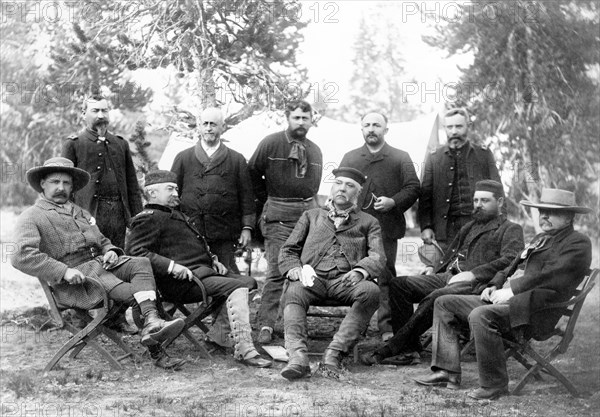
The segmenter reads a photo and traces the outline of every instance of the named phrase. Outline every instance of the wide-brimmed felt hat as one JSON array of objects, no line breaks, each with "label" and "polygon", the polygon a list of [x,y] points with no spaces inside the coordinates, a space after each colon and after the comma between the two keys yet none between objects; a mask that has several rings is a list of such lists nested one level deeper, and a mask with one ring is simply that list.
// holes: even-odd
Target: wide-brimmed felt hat
[{"label": "wide-brimmed felt hat", "polygon": [[26,174],[27,180],[31,187],[38,192],[42,192],[40,181],[49,174],[59,172],[66,173],[72,176],[73,180],[73,192],[74,192],[86,186],[90,179],[90,174],[85,170],[75,167],[72,161],[63,157],[54,157],[56,158],[51,158],[44,162],[43,166],[37,166],[28,170]]},{"label": "wide-brimmed felt hat", "polygon": [[576,205],[575,194],[569,191],[559,189],[543,188],[541,194],[539,203],[536,203],[525,200],[519,201],[522,205],[536,208],[571,212],[583,214],[590,213],[592,209],[585,207]]}]

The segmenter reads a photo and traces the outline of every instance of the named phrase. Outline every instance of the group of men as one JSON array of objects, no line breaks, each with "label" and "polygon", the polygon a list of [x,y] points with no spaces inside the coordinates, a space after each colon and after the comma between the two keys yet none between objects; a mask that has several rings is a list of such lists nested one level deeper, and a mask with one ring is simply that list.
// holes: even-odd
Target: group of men
[{"label": "group of men", "polygon": [[[257,343],[270,343],[282,317],[288,360],[280,375],[290,380],[309,376],[306,315],[309,305],[332,301],[351,307],[322,357],[322,365],[334,374],[343,371],[342,361],[362,334],[376,310],[383,346],[360,357],[367,366],[379,363],[411,364],[420,363],[420,335],[433,325],[432,374],[417,379],[418,384],[457,387],[461,384],[457,329],[470,322],[477,352],[481,387],[469,394],[477,399],[493,399],[507,392],[506,366],[498,337],[518,327],[529,326],[540,331],[553,326],[560,316],[535,314],[540,306],[568,298],[591,263],[591,241],[573,229],[573,214],[591,211],[575,205],[574,194],[564,190],[544,189],[539,204],[525,201],[521,204],[539,208],[541,233],[525,248],[522,227],[506,219],[504,191],[491,151],[468,140],[469,116],[465,109],[453,109],[444,116],[448,142],[428,155],[420,183],[409,154],[386,143],[387,117],[374,111],[360,118],[365,145],[346,154],[334,172],[335,180],[325,204],[320,208],[316,199],[322,175],[323,157],[319,147],[306,137],[314,116],[309,102],[293,101],[286,106],[287,128],[264,138],[249,161],[220,141],[226,125],[220,109],[208,108],[200,114],[200,137],[196,145],[177,155],[170,170],[147,173],[142,191],[148,204],[142,208],[141,195],[128,145],[123,138],[108,133],[108,101],[99,95],[84,101],[83,113],[87,128],[66,140],[62,155],[28,171],[27,179],[41,198],[21,215],[17,229],[20,248],[12,260],[16,268],[50,282],[61,305],[91,309],[101,301],[86,277],[98,279],[111,299],[141,310],[144,321],[141,338],[158,367],[179,369],[185,361],[165,355],[160,344],[182,330],[182,319],[165,322],[156,316],[156,288],[164,300],[185,303],[201,301],[202,293],[192,278],[201,279],[209,296],[223,305],[215,313],[209,340],[234,350],[234,358],[250,366],[269,367],[273,363],[259,355],[251,336],[248,292],[258,286],[253,278],[239,275],[233,252],[248,245],[257,226],[264,237],[267,272],[257,316]],[[422,241],[440,246],[445,256],[418,276],[396,276],[397,241],[405,234],[404,214],[417,200]]]}]

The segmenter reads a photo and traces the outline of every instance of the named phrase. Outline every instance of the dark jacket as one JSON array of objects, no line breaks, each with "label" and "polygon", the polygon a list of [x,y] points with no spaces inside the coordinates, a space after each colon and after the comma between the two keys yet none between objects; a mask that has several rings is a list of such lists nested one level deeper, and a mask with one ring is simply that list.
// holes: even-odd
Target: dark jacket
[{"label": "dark jacket", "polygon": [[370,215],[359,211],[350,213],[349,221],[336,230],[332,222],[328,217],[328,208],[316,208],[304,212],[279,253],[279,270],[283,276],[293,268],[307,264],[315,267],[327,252],[330,246],[337,240],[345,257],[352,268],[361,268],[369,272],[369,279],[377,279],[384,269],[386,259],[384,253],[380,227],[377,221]]},{"label": "dark jacket", "polygon": [[465,270],[472,272],[475,276],[475,280],[472,284],[473,294],[480,294],[486,286],[488,282],[494,278],[495,274],[508,266],[520,253],[524,247],[523,231],[520,225],[507,220],[505,216],[501,215],[482,226],[474,236],[468,236],[473,227],[477,227],[475,220],[466,224],[461,230],[448,249],[438,268],[436,268],[436,273],[445,271],[450,263],[454,260],[459,250],[465,257]]},{"label": "dark jacket", "polygon": [[171,169],[177,176],[177,183],[181,200],[181,210],[190,217],[201,233],[209,240],[237,240],[243,227],[253,228],[255,223],[255,206],[253,192],[246,161],[241,154],[222,145],[214,155],[208,168],[197,159],[194,147],[184,150],[176,156]]},{"label": "dark jacket", "polygon": [[[382,234],[384,238],[400,239],[404,236],[406,227],[404,212],[410,208],[419,197],[420,189],[420,184],[416,174],[415,167],[408,153],[393,147],[385,143],[382,149],[375,154],[371,153],[366,145],[346,153],[340,163],[340,167],[351,167],[359,170],[367,176],[367,180],[359,197],[358,206],[365,212],[375,217],[380,223],[382,230]],[[377,211],[373,208],[372,193],[378,197],[385,196],[393,199],[396,204],[394,208],[385,213]]]},{"label": "dark jacket", "polygon": [[[511,326],[514,328],[525,325],[530,325],[534,335],[545,335],[553,329],[562,314],[562,310],[539,310],[549,304],[568,300],[585,276],[591,263],[591,243],[588,237],[574,230],[572,226],[568,226],[555,235],[542,247],[531,252],[524,262],[526,262],[523,276],[510,281],[511,290],[515,294],[509,301]],[[517,257],[509,267],[502,271],[498,272],[489,285],[498,288],[502,288],[507,278],[513,275],[521,261],[521,257]]]},{"label": "dark jacket", "polygon": [[[431,228],[435,233],[436,239],[445,241],[447,237],[447,225],[454,174],[454,163],[447,144],[439,147],[428,155],[424,166],[421,184],[421,195],[419,201],[418,217],[421,229]],[[470,199],[474,194],[476,182],[485,179],[491,179],[500,182],[500,177],[492,153],[487,147],[468,143],[464,146],[468,146],[466,158],[469,185],[471,190],[468,194]]]},{"label": "dark jacket", "polygon": [[[104,144],[97,139],[98,135],[87,128],[75,135],[68,137],[63,146],[62,155],[72,161],[76,167],[86,170],[91,176],[90,181],[86,187],[74,193],[74,202],[90,212],[95,217],[98,203],[96,189],[104,175],[103,164],[103,155],[106,149]],[[135,169],[128,143],[121,137],[107,132],[105,136],[111,164],[117,179],[121,200],[128,220],[142,210],[142,200]]]},{"label": "dark jacket", "polygon": [[266,136],[260,143],[248,163],[249,170],[254,189],[255,196],[262,205],[268,196],[284,198],[309,198],[315,196],[319,189],[323,167],[323,158],[320,148],[307,138],[302,142],[305,146],[308,165],[306,174],[303,178],[297,176],[297,162],[289,158],[292,145],[286,138],[285,131],[281,131]]},{"label": "dark jacket", "polygon": [[[177,263],[195,271],[199,278],[217,274],[212,268],[213,264],[212,255],[203,237],[187,216],[178,210],[155,204],[147,204],[141,213],[132,219],[130,229],[126,239],[126,253],[136,256],[149,257],[157,282],[165,281],[169,276],[168,272],[169,266],[172,260]],[[200,273],[204,270],[205,274]]]}]

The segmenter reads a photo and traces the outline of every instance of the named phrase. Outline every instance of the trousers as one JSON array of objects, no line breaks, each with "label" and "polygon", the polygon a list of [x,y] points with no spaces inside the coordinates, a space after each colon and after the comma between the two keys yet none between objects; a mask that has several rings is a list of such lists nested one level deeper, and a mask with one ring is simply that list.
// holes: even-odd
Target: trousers
[{"label": "trousers", "polygon": [[434,304],[432,355],[432,370],[444,369],[450,372],[460,373],[460,348],[458,338],[459,333],[468,325],[475,344],[480,386],[484,388],[503,388],[508,386],[508,376],[502,335],[510,333],[509,304],[490,304],[482,301],[478,295],[445,295],[438,298]]},{"label": "trousers", "polygon": [[307,353],[307,324],[306,313],[310,305],[329,300],[334,300],[342,305],[347,305],[351,306],[328,348],[346,353],[349,352],[369,323],[370,319],[377,309],[379,302],[379,290],[377,285],[371,281],[364,280],[353,286],[343,286],[340,276],[333,279],[316,278],[312,287],[306,287],[299,281],[290,282],[283,297],[285,307],[284,314],[285,346],[291,358],[298,352]]}]

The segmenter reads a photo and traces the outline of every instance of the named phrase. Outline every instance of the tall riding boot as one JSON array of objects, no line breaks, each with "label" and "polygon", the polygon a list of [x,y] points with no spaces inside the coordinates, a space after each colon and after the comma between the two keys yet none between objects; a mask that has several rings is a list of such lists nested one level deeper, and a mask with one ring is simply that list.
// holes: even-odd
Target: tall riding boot
[{"label": "tall riding boot", "polygon": [[183,319],[179,318],[169,321],[165,321],[159,317],[155,306],[147,310],[144,315],[144,326],[141,333],[141,343],[145,346],[160,344],[173,337],[176,337],[183,329],[185,324]]},{"label": "tall riding boot", "polygon": [[231,331],[227,309],[226,303],[223,305],[216,316],[214,321],[209,331],[206,336],[213,342],[220,346],[224,348],[233,348],[234,344],[231,335]]},{"label": "tall riding boot", "polygon": [[251,335],[251,329],[249,316],[248,293],[248,288],[238,288],[230,294],[226,301],[227,312],[231,329],[231,336],[234,342],[234,358],[249,366],[259,367],[263,368],[272,366],[272,362],[261,357],[254,346]]}]

